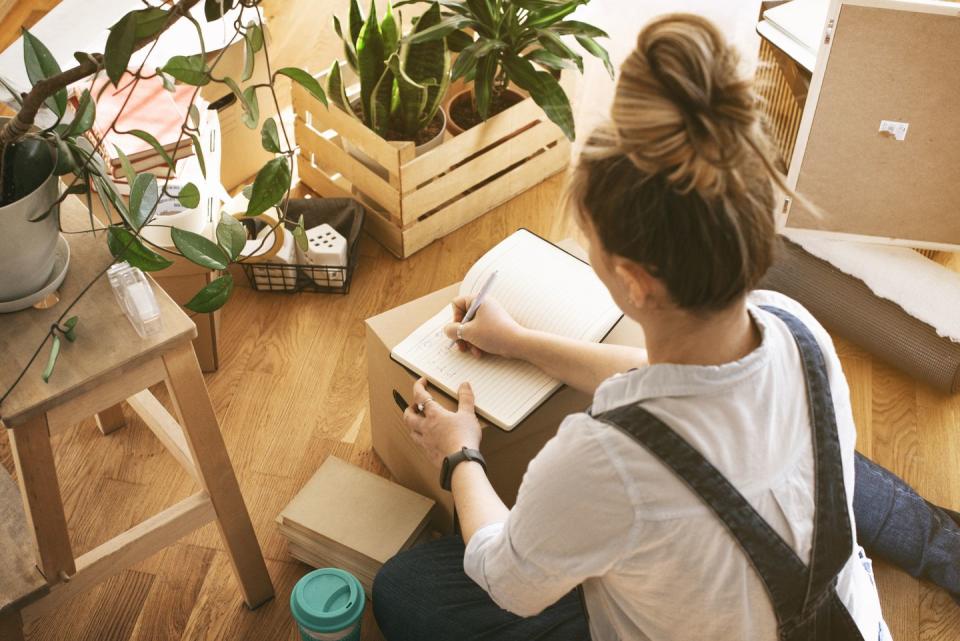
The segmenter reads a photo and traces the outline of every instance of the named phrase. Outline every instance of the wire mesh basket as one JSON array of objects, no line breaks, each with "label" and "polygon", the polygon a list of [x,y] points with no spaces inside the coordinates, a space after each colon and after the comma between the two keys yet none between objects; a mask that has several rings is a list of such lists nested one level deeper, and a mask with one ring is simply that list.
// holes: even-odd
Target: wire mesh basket
[{"label": "wire mesh basket", "polygon": [[308,220],[313,219],[311,224],[329,220],[329,210],[338,210],[348,219],[344,225],[337,225],[348,233],[347,266],[337,266],[303,263],[292,264],[284,262],[240,262],[252,289],[259,291],[294,293],[300,291],[347,294],[359,259],[360,230],[365,212],[361,206],[351,199],[313,199],[305,201],[291,200],[289,211],[296,212],[302,208]]}]

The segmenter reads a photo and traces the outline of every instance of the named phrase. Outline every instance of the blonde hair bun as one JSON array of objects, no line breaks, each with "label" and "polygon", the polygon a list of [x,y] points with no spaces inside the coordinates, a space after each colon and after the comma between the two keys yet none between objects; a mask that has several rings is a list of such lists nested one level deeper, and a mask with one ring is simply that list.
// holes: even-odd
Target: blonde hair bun
[{"label": "blonde hair bun", "polygon": [[693,14],[671,14],[659,18],[648,24],[639,35],[637,47],[623,64],[611,115],[620,153],[628,156],[641,172],[647,175],[660,175],[681,192],[695,190],[705,197],[723,196],[730,189],[745,188],[741,168],[755,163],[758,155],[765,155],[759,146],[763,140],[751,82],[740,75],[738,54],[711,22]]}]

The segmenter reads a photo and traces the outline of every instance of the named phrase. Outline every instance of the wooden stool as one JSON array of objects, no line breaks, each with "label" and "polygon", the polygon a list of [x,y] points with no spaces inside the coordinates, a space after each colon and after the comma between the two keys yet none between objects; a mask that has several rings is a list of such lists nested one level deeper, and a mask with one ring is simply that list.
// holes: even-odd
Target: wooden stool
[{"label": "wooden stool", "polygon": [[[144,339],[139,337],[117,304],[106,277],[101,277],[70,313],[79,315],[76,343],[65,342],[55,372],[47,385],[39,378],[46,359],[39,357],[0,408],[3,426],[7,426],[18,474],[26,525],[27,541],[2,541],[0,556],[0,638],[21,638],[20,627],[96,583],[143,560],[212,520],[216,520],[247,606],[254,608],[273,596],[273,588],[217,422],[191,342],[196,333],[195,325],[159,287],[153,286],[163,317],[163,331]],[[50,440],[50,436],[96,414],[100,430],[107,434],[124,424],[119,405],[125,399],[177,460],[200,483],[202,490],[75,559],[67,529]],[[48,310],[28,310],[0,318],[0,390],[5,390],[24,367],[37,344],[76,293],[111,262],[102,235],[70,235],[71,265],[59,304]],[[85,211],[72,196],[62,205],[61,218],[65,230],[89,225]],[[175,419],[146,388],[165,381],[180,420]],[[0,484],[0,517],[14,513],[10,496]],[[16,526],[0,530],[7,537],[17,537]],[[25,571],[22,555],[24,549],[33,554]]]}]

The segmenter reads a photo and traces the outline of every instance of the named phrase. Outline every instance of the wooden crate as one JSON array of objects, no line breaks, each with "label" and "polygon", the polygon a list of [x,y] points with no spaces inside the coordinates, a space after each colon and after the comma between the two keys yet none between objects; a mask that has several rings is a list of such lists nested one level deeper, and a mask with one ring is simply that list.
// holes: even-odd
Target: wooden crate
[{"label": "wooden crate", "polygon": [[[300,152],[298,166],[301,181],[323,196],[353,196],[361,200],[371,211],[365,229],[397,257],[406,257],[560,171],[569,164],[570,146],[563,134],[529,97],[481,124],[455,137],[446,132],[443,144],[417,157],[413,142],[388,142],[331,103],[329,110],[299,85],[293,84],[293,104],[296,115],[295,133]],[[367,155],[384,169],[376,172],[344,150],[344,140]],[[344,82],[356,82],[351,69],[341,63]],[[463,86],[455,82],[447,96],[451,96]],[[325,87],[326,72],[316,77]],[[354,85],[347,95],[355,95],[359,89]]]},{"label": "wooden crate", "polygon": [[757,92],[761,98],[761,110],[764,115],[767,132],[775,144],[784,170],[789,169],[796,141],[810,79],[810,74],[765,39],[761,38],[755,84]]}]

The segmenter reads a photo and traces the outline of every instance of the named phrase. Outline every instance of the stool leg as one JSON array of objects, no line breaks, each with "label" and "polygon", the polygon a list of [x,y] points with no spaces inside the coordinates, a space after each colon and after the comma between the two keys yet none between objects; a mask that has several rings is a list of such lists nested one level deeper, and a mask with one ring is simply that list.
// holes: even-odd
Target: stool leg
[{"label": "stool leg", "polygon": [[0,613],[0,639],[7,641],[25,641],[22,622],[20,614],[16,609],[5,613]]},{"label": "stool leg", "polygon": [[217,522],[247,605],[253,609],[275,595],[255,533],[222,437],[192,345],[186,342],[163,356],[168,376],[168,385],[182,420],[182,426],[201,482],[210,497],[217,516]]},{"label": "stool leg", "polygon": [[98,426],[102,434],[107,435],[119,429],[125,425],[125,418],[122,409],[121,404],[117,404],[97,413],[96,420]]},{"label": "stool leg", "polygon": [[38,566],[49,584],[60,582],[64,576],[71,576],[77,572],[68,533],[49,434],[46,415],[40,414],[10,430],[10,443],[16,466],[25,511],[34,539]]}]

